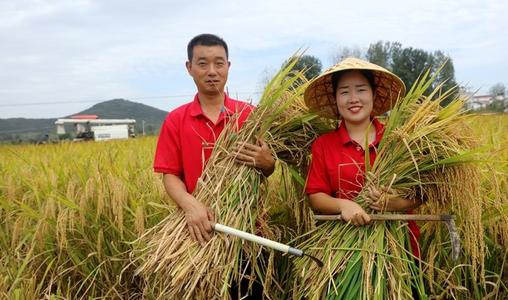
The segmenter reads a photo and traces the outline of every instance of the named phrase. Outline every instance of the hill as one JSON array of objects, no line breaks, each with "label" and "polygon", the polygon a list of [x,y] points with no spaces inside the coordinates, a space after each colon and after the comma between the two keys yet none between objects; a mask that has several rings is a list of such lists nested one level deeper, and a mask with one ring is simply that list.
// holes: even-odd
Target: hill
[{"label": "hill", "polygon": [[[92,114],[97,115],[102,119],[123,119],[127,118],[136,120],[136,134],[142,134],[143,120],[146,134],[157,134],[161,124],[165,117],[167,112],[147,105],[122,99],[114,99],[96,104],[89,108],[66,117],[82,114]],[[45,119],[8,118],[10,119],[0,119],[0,142],[19,141],[36,141],[47,135],[53,139],[57,138],[55,124],[56,118]]]},{"label": "hill", "polygon": [[167,114],[167,112],[147,105],[122,99],[114,99],[96,104],[88,109],[82,111],[76,114],[92,114],[97,115],[102,119],[122,119],[127,118],[136,120],[136,133],[142,133],[143,120],[146,134],[154,134],[158,132],[163,121]]},{"label": "hill", "polygon": [[8,119],[0,119],[0,142],[19,141],[35,141],[39,139],[46,134],[51,135],[51,134],[56,135],[54,121],[55,123],[56,119],[38,119],[16,118],[10,118]]}]

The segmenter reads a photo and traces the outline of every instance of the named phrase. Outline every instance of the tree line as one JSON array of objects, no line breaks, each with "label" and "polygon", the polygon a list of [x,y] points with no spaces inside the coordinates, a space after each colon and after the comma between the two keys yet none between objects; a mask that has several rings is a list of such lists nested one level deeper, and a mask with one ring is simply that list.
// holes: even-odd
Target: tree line
[{"label": "tree line", "polygon": [[[354,57],[367,60],[383,67],[398,75],[404,82],[407,88],[410,89],[421,75],[428,70],[433,74],[440,70],[433,85],[429,88],[428,92],[434,90],[438,85],[442,85],[443,92],[453,88],[453,92],[441,104],[446,105],[461,91],[455,77],[455,70],[452,58],[441,50],[429,51],[412,47],[405,47],[399,42],[380,41],[370,44],[367,49],[361,49],[357,47],[342,47],[338,49],[332,54],[331,59],[333,63],[337,63],[347,57]],[[322,65],[319,59],[311,55],[304,55],[300,61],[295,67],[296,70],[308,69],[306,76],[309,80],[322,73]],[[493,87],[495,93],[505,95],[505,90],[504,85],[499,84]],[[504,101],[497,101],[491,109],[498,111],[504,110]]]}]

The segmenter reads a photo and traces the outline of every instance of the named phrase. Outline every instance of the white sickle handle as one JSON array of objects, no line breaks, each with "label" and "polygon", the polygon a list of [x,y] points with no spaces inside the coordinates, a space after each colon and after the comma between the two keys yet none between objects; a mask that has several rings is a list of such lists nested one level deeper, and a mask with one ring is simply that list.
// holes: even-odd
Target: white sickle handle
[{"label": "white sickle handle", "polygon": [[252,234],[242,231],[220,224],[216,223],[212,223],[213,228],[217,231],[235,236],[249,241],[254,242],[267,247],[286,253],[301,257],[304,254],[302,250],[297,249],[281,243],[274,241]]}]

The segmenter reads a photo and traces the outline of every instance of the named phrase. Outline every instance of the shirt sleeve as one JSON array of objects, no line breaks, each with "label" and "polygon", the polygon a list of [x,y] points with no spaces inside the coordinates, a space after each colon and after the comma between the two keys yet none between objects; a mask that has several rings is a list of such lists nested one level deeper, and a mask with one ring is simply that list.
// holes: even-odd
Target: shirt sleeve
[{"label": "shirt sleeve", "polygon": [[322,143],[317,139],[312,146],[312,159],[307,178],[306,188],[305,190],[307,194],[314,194],[320,192],[330,195],[332,194],[332,190],[329,178],[327,172],[325,161],[326,158],[324,153],[324,149]]},{"label": "shirt sleeve", "polygon": [[183,168],[182,169],[181,154],[181,147],[178,136],[179,132],[178,127],[174,119],[171,115],[168,115],[162,125],[158,139],[153,166],[155,172],[176,175],[181,177]]}]

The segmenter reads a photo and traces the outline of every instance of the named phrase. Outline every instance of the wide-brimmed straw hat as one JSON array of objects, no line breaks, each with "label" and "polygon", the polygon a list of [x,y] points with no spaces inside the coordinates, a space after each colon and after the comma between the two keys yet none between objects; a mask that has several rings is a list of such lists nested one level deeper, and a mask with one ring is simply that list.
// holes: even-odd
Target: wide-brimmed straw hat
[{"label": "wide-brimmed straw hat", "polygon": [[311,82],[305,91],[304,96],[306,105],[313,111],[324,117],[335,119],[339,117],[336,101],[336,97],[333,92],[332,79],[332,74],[338,72],[348,70],[370,70],[373,74],[375,86],[375,97],[373,100],[373,115],[380,115],[390,110],[400,97],[404,96],[405,92],[405,85],[399,77],[384,68],[372,63],[355,58],[347,58],[330,68]]}]

